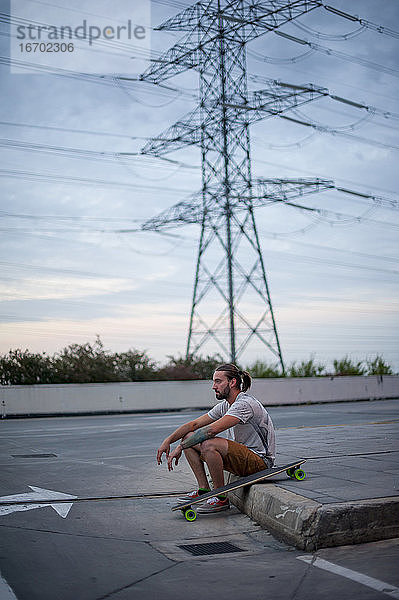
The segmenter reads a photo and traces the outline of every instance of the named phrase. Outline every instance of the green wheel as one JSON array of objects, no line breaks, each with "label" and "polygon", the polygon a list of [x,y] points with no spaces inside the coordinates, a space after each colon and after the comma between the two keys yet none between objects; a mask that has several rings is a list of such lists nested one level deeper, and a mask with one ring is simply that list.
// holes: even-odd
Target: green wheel
[{"label": "green wheel", "polygon": [[191,522],[192,521],[196,520],[197,516],[196,512],[192,509],[190,508],[184,511],[184,516],[186,520]]},{"label": "green wheel", "polygon": [[306,475],[305,471],[304,471],[301,469],[296,469],[294,473],[294,475],[295,479],[300,480],[301,480],[305,479]]},{"label": "green wheel", "polygon": [[294,476],[294,474],[295,468],[289,468],[286,472],[289,477],[293,478]]}]

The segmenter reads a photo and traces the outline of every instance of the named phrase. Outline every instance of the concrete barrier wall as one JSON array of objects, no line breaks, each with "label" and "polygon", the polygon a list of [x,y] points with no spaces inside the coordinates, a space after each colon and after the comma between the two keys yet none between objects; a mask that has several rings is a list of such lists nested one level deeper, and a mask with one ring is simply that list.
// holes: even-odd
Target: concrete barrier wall
[{"label": "concrete barrier wall", "polygon": [[254,380],[253,387],[254,394],[266,404],[275,405],[283,405],[322,402],[328,402],[392,398],[399,397],[399,376],[365,376],[363,377],[328,377],[273,379],[262,379]]},{"label": "concrete barrier wall", "polygon": [[[162,410],[207,409],[216,403],[210,381],[172,381],[170,382],[139,382],[96,384],[68,384],[0,387],[0,408],[3,416],[100,413],[113,412],[136,412]],[[289,378],[285,379],[255,379],[251,391],[265,406],[391,398],[399,397],[399,376],[372,376],[364,377]]]}]

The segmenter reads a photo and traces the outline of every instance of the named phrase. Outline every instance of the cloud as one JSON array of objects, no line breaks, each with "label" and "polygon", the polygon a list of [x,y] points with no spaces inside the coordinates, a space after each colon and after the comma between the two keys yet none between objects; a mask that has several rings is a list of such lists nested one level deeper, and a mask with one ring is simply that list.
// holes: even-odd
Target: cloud
[{"label": "cloud", "polygon": [[95,279],[55,277],[41,277],[37,278],[22,278],[17,281],[12,283],[0,282],[0,293],[2,302],[9,301],[32,300],[30,301],[45,300],[51,300],[76,299],[93,296],[112,294],[122,291],[135,289],[137,285],[133,284],[131,280],[116,278],[99,278]]},{"label": "cloud", "polygon": [[15,322],[2,324],[2,336],[0,344],[0,353],[4,353],[13,347],[27,348],[31,351],[42,351],[44,347],[48,353],[59,351],[63,347],[73,343],[84,343],[95,340],[96,334],[100,336],[106,348],[110,348],[114,351],[125,351],[132,347],[141,350],[148,350],[150,356],[159,360],[170,354],[177,354],[176,348],[183,348],[185,343],[186,327],[186,315],[187,307],[180,303],[176,303],[163,306],[151,306],[147,304],[139,304],[135,306],[118,306],[118,316],[112,317],[73,319],[44,319],[38,322]]}]

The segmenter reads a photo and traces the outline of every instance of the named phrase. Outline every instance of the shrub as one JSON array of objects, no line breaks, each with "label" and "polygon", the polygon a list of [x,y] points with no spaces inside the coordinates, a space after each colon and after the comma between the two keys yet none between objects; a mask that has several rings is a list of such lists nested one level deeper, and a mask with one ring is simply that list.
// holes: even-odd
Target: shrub
[{"label": "shrub", "polygon": [[315,363],[314,357],[311,357],[309,360],[300,362],[298,366],[296,362],[292,363],[288,369],[288,377],[315,377],[322,376],[326,374],[326,369],[324,365]]},{"label": "shrub", "polygon": [[392,375],[393,371],[392,367],[387,363],[385,361],[382,356],[378,355],[373,359],[367,359],[367,375]]},{"label": "shrub", "polygon": [[274,378],[283,377],[283,375],[280,367],[277,363],[269,364],[258,360],[250,366],[246,367],[246,368],[253,378]]},{"label": "shrub", "polygon": [[366,371],[363,361],[354,362],[347,356],[342,359],[333,361],[334,371],[334,376],[351,376],[349,375],[358,376],[365,375]]}]

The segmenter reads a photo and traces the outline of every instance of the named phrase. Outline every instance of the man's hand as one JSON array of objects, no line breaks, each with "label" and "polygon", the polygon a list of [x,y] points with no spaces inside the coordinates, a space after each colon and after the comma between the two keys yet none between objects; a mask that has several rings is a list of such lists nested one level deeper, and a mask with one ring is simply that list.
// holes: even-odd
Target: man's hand
[{"label": "man's hand", "polygon": [[168,470],[171,471],[173,470],[173,460],[175,460],[175,466],[177,466],[183,450],[180,444],[172,451],[168,457]]},{"label": "man's hand", "polygon": [[170,445],[169,443],[164,441],[158,449],[157,454],[157,461],[158,465],[162,464],[162,456],[164,452],[165,454],[167,459],[169,458],[170,450]]},{"label": "man's hand", "polygon": [[192,421],[187,422],[179,427],[170,435],[166,437],[160,446],[157,451],[157,461],[158,465],[162,464],[162,456],[164,452],[168,460],[170,451],[170,445],[175,442],[184,438],[187,434],[196,430],[213,422],[213,419],[210,418],[207,413]]}]

